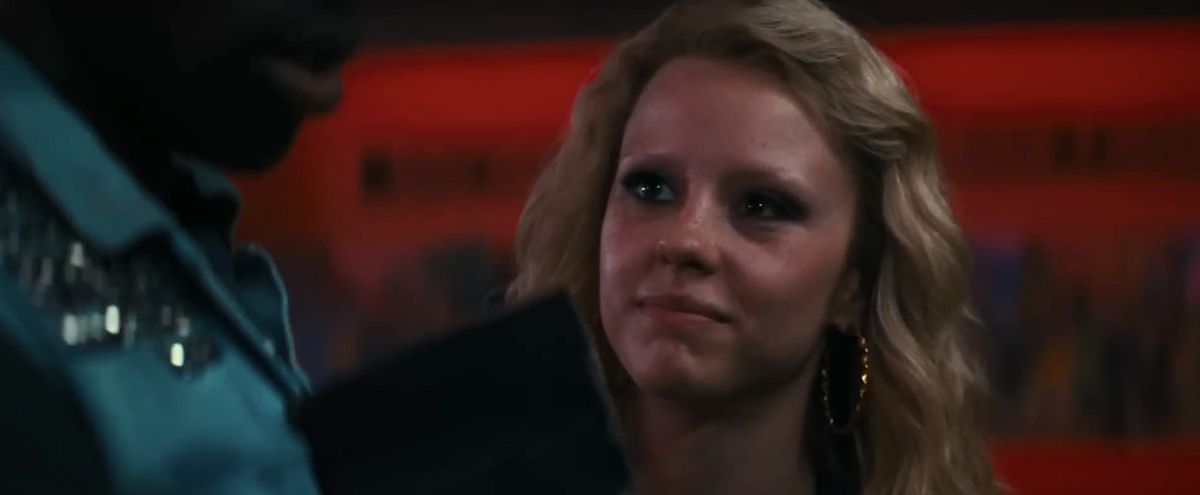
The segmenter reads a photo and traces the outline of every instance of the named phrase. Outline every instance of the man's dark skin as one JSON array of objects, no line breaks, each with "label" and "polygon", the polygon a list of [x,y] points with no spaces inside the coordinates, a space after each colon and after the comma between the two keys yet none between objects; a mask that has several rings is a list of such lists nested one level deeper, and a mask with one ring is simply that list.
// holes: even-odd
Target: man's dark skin
[{"label": "man's dark skin", "polygon": [[277,161],[288,148],[305,114],[326,111],[335,106],[341,90],[338,69],[348,56],[352,46],[348,0],[6,0],[0,3],[0,35],[21,52],[100,133],[106,145],[141,176],[165,166],[173,152],[189,155],[229,169],[254,170],[265,168]]}]

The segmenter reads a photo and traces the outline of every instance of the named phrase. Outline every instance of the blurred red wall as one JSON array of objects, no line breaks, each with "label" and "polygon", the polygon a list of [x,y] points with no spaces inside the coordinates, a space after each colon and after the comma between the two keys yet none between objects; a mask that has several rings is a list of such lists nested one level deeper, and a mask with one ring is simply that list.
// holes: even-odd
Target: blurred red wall
[{"label": "blurred red wall", "polygon": [[[936,124],[960,215],[968,231],[1031,229],[1049,236],[1096,235],[1132,227],[1154,230],[1195,224],[1200,215],[1200,175],[1195,158],[1200,146],[1200,20],[1162,23],[930,29],[875,33],[872,38],[905,75]],[[309,123],[285,164],[265,176],[241,179],[249,203],[242,231],[257,240],[303,242],[362,235],[395,235],[411,242],[461,230],[483,230],[504,241],[510,236],[526,186],[562,129],[576,91],[613,44],[607,40],[491,46],[413,47],[368,50],[347,69],[347,99],[336,114]],[[436,196],[397,197],[384,206],[363,206],[359,173],[362,149],[371,146],[464,158],[446,167],[464,166],[471,156],[485,156],[511,173],[482,194],[447,190]],[[1089,128],[1106,131],[1113,157],[1096,173],[1061,180],[1050,150],[1056,132],[1086,133]],[[988,160],[1009,153],[979,153],[980,147],[1006,147],[1022,137],[1029,157],[1021,162]],[[414,180],[430,174],[411,170]]]}]

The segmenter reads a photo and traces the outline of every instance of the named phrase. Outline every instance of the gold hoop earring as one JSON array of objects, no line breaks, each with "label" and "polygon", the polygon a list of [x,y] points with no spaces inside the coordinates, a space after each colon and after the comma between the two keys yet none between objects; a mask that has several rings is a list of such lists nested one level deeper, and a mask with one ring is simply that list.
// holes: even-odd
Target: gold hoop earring
[{"label": "gold hoop earring", "polygon": [[[821,379],[823,408],[828,426],[833,433],[838,434],[851,433],[858,418],[861,414],[870,376],[870,358],[867,338],[860,332],[854,335],[833,329],[827,338],[826,349],[822,356]],[[831,387],[831,366],[846,366],[833,361],[836,361],[858,362],[857,370],[851,368],[846,371],[854,372],[855,379],[850,381],[856,385],[857,393],[845,390],[843,397],[832,397],[835,392]],[[857,359],[845,360],[832,356],[852,349],[857,351]],[[835,407],[846,416],[840,421],[836,417]],[[853,398],[853,405],[843,404]],[[839,386],[838,391],[844,390]]]}]

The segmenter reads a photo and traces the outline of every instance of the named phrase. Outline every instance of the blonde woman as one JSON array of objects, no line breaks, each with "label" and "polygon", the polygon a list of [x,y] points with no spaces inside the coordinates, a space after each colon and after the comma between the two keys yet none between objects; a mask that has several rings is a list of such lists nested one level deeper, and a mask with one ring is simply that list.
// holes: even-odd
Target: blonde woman
[{"label": "blonde woman", "polygon": [[977,494],[997,491],[980,431],[983,376],[967,345],[970,328],[967,251],[944,195],[931,125],[888,63],[863,37],[824,6],[808,0],[695,1],[678,5],[619,48],[578,97],[565,142],[536,184],[520,222],[517,245],[518,275],[507,295],[514,301],[561,285],[569,288],[588,320],[636,470],[636,494],[772,494],[776,493]]}]

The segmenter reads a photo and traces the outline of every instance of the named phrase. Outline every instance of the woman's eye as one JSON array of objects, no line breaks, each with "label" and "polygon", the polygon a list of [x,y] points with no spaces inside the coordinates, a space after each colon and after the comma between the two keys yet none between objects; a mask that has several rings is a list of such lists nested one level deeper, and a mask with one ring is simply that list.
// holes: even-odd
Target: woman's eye
[{"label": "woman's eye", "polygon": [[806,210],[800,203],[783,195],[765,192],[751,192],[745,195],[738,208],[740,214],[756,219],[770,221],[800,221],[806,216]]},{"label": "woman's eye", "polygon": [[651,203],[667,203],[675,200],[676,196],[668,182],[661,174],[645,171],[628,173],[621,182],[625,190],[639,200]]}]

